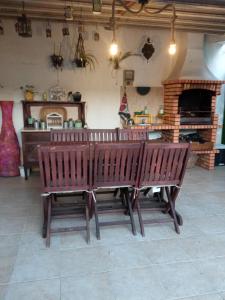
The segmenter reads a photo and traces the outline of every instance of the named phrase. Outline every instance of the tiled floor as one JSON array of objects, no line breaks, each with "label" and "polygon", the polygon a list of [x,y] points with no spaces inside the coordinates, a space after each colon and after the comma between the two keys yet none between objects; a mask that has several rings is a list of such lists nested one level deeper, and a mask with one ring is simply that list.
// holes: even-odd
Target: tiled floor
[{"label": "tiled floor", "polygon": [[41,221],[42,220],[39,181],[38,176],[33,175],[27,182],[20,178],[0,178],[0,300],[90,300],[127,300],[173,300],[177,299],[196,300],[220,300],[225,299],[225,167],[220,167],[213,171],[209,172],[199,168],[192,169],[187,172],[184,185],[177,203],[177,208],[184,218],[184,223],[179,236],[175,232],[172,224],[146,226],[146,237],[142,238],[139,232],[135,238],[132,234],[129,227],[114,227],[102,229],[102,237],[100,241],[96,240],[94,233],[94,221],[90,246],[85,243],[85,233],[79,233],[64,235],[55,235],[51,241],[51,248],[47,249],[40,235]]}]

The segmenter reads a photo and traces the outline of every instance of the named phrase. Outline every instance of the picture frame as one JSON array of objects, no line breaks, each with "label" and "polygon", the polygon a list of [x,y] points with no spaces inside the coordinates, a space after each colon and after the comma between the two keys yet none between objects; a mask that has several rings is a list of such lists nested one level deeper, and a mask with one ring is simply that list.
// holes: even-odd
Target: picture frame
[{"label": "picture frame", "polygon": [[147,125],[152,123],[152,114],[145,114],[141,115],[135,115],[134,117],[134,121],[136,125]]},{"label": "picture frame", "polygon": [[124,84],[125,86],[129,86],[133,85],[134,79],[134,70],[124,70],[123,75]]}]

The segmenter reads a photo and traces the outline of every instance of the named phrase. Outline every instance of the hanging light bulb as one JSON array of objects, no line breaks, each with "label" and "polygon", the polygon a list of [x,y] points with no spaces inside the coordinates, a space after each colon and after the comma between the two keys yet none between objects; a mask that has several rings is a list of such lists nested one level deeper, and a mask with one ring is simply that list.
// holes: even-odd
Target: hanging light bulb
[{"label": "hanging light bulb", "polygon": [[118,53],[118,45],[115,40],[113,40],[110,46],[110,51],[109,49],[110,55],[110,56],[115,57]]},{"label": "hanging light bulb", "polygon": [[170,55],[175,55],[176,53],[176,45],[175,41],[172,41],[169,46],[169,47],[168,51]]},{"label": "hanging light bulb", "polygon": [[117,43],[116,42],[116,35],[115,30],[116,32],[115,15],[115,0],[113,0],[112,9],[112,13],[111,24],[113,32],[113,37],[112,42],[110,46],[109,53],[110,51],[110,55],[113,59],[113,57],[117,56],[119,48]]},{"label": "hanging light bulb", "polygon": [[177,17],[176,14],[175,8],[173,5],[173,15],[171,25],[171,43],[170,43],[168,51],[171,56],[176,54],[177,46],[176,48],[175,35],[175,22]]}]

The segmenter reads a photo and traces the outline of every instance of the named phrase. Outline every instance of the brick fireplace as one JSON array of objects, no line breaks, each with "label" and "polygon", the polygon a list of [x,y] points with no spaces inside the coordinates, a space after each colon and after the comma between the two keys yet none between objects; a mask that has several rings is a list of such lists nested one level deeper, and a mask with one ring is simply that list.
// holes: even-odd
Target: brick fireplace
[{"label": "brick fireplace", "polygon": [[200,143],[198,148],[192,150],[199,156],[197,164],[202,167],[210,170],[214,168],[215,155],[218,151],[214,149],[214,144],[216,141],[216,137],[218,125],[218,117],[215,112],[216,108],[216,97],[221,94],[221,86],[225,83],[224,81],[210,80],[198,80],[183,79],[179,80],[169,80],[164,82],[164,123],[171,126],[171,130],[166,132],[166,138],[172,142],[177,143],[180,141],[180,137],[181,131],[190,130],[196,130],[203,140],[207,141],[208,149],[204,149]]}]

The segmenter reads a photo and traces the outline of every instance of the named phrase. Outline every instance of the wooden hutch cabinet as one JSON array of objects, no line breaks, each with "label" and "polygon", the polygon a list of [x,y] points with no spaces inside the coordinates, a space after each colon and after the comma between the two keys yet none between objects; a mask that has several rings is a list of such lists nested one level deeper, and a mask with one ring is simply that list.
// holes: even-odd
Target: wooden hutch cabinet
[{"label": "wooden hutch cabinet", "polygon": [[73,115],[71,114],[72,110],[76,111],[76,115],[74,117],[82,121],[83,125],[85,124],[85,102],[67,102],[53,101],[49,102],[45,101],[22,101],[23,109],[24,127],[21,132],[22,136],[22,145],[23,163],[25,175],[25,179],[27,179],[27,170],[31,168],[38,167],[38,163],[37,146],[44,143],[48,143],[50,140],[50,129],[36,129],[32,126],[29,125],[28,118],[33,117],[40,119],[40,109],[44,107],[50,110],[54,111],[55,108],[60,107],[67,109],[68,113],[70,110],[70,117],[73,118]]}]

